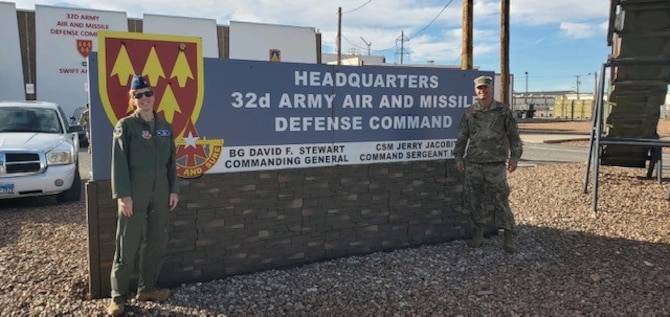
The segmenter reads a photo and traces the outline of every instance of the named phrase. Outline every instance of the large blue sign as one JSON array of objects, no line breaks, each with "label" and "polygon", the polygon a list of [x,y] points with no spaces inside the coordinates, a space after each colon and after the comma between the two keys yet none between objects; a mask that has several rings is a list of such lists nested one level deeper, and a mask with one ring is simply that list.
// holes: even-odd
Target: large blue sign
[{"label": "large blue sign", "polygon": [[[200,112],[190,129],[181,131],[175,141],[184,148],[201,147],[204,153],[193,160],[184,157],[180,164],[186,167],[184,176],[200,174],[272,169],[314,167],[341,164],[364,164],[413,160],[446,159],[453,158],[452,152],[459,122],[465,110],[475,102],[473,79],[482,75],[494,76],[492,72],[466,71],[454,69],[419,67],[368,66],[340,66],[214,59],[208,58],[204,60],[204,97]],[[89,58],[91,107],[94,161],[94,179],[109,179],[112,124],[103,112],[98,89],[97,56],[94,52]]]}]

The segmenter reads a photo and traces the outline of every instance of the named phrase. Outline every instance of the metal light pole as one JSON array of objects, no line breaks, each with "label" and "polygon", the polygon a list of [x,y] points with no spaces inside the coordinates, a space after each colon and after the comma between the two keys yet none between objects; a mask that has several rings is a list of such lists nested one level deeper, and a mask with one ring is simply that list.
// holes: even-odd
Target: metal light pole
[{"label": "metal light pole", "polygon": [[367,42],[361,35],[360,39],[361,38],[363,42],[367,45],[367,51],[369,57],[371,53],[371,49],[370,48],[372,43],[371,42]]},{"label": "metal light pole", "polygon": [[528,107],[528,71],[526,71],[524,72],[525,76],[525,88],[524,101],[525,107]]},{"label": "metal light pole", "polygon": [[528,72],[526,71],[524,72],[525,76],[525,93],[528,94]]}]

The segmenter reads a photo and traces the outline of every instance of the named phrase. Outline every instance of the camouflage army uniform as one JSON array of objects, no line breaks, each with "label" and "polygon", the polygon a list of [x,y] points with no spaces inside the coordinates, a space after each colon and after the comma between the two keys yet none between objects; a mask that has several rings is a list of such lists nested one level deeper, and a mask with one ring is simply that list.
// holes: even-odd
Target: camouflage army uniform
[{"label": "camouflage army uniform", "polygon": [[175,147],[173,131],[169,123],[161,119],[154,113],[154,119],[151,123],[144,121],[137,112],[131,115],[122,119],[117,123],[113,137],[111,181],[113,198],[131,197],[133,201],[133,213],[131,217],[125,217],[119,212],[117,221],[116,248],[111,273],[112,298],[114,302],[121,303],[125,302],[134,266],[135,255],[140,249],[140,271],[137,291],[152,291],[156,289],[156,283],[166,248],[169,214],[169,193],[178,193],[178,186],[176,174]]},{"label": "camouflage army uniform", "polygon": [[[488,108],[478,103],[468,109],[462,118],[454,151],[456,160],[465,160],[464,206],[469,213],[474,224],[481,227],[491,225],[507,230],[514,231],[515,227],[514,218],[509,203],[509,196],[510,190],[507,181],[506,163],[508,159],[512,161],[518,161],[522,154],[522,143],[519,136],[517,125],[512,112],[507,105],[494,101]],[[493,212],[487,209],[488,204],[494,206]]]}]

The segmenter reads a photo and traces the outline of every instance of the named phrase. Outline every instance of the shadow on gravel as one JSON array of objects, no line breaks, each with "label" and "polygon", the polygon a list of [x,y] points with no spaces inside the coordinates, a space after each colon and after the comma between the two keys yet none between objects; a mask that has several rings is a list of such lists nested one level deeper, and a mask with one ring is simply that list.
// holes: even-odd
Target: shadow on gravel
[{"label": "shadow on gravel", "polygon": [[19,239],[24,225],[47,224],[57,225],[71,223],[80,223],[85,225],[86,215],[86,208],[83,201],[72,203],[57,203],[55,196],[48,196],[44,197],[31,197],[0,200],[0,247],[14,243]]},{"label": "shadow on gravel", "polygon": [[[36,196],[19,198],[7,199],[0,199],[0,214],[9,210],[26,208],[33,207],[39,208],[40,207],[44,207],[46,208],[51,207],[58,208],[58,206],[74,204],[72,203],[58,203],[54,194],[50,196]],[[85,202],[86,197],[85,196],[86,185],[87,179],[81,179],[81,195],[79,201],[74,203],[75,204]]]},{"label": "shadow on gravel", "polygon": [[46,207],[58,205],[55,196],[39,196],[35,197],[30,197],[11,199],[6,199],[0,200],[0,209],[3,212],[9,211],[11,209],[20,209],[30,207]]}]

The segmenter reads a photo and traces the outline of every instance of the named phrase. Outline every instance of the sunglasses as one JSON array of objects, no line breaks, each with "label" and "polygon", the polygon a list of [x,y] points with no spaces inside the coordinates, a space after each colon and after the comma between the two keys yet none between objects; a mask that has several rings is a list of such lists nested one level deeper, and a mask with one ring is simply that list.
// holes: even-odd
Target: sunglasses
[{"label": "sunglasses", "polygon": [[137,92],[133,95],[135,99],[141,99],[143,97],[152,97],[154,95],[153,91],[146,91],[144,92]]}]

